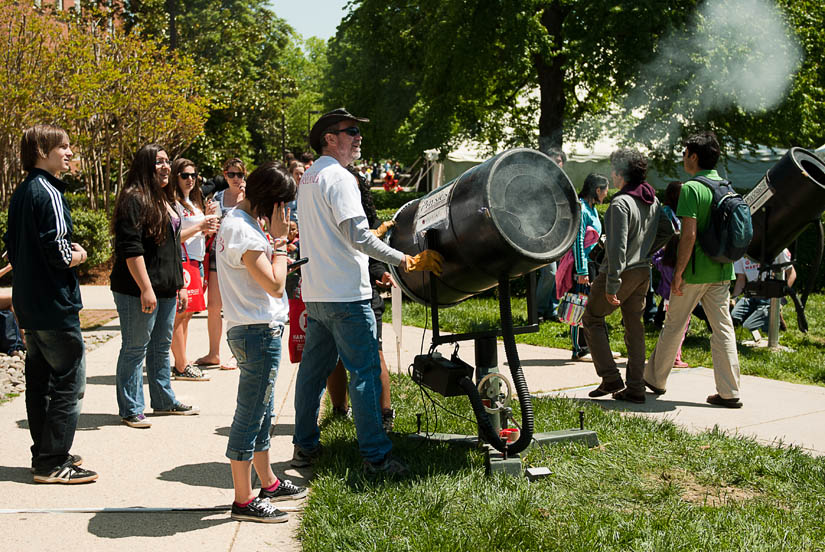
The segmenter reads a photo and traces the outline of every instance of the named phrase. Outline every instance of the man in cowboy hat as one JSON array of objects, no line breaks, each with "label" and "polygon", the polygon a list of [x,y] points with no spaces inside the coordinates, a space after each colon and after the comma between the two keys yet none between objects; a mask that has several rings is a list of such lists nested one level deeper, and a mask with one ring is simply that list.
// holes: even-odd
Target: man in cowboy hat
[{"label": "man in cowboy hat", "polygon": [[383,429],[380,402],[380,368],[375,317],[370,305],[372,294],[368,270],[368,257],[409,270],[426,270],[440,273],[442,258],[436,251],[426,250],[413,257],[391,248],[370,232],[356,180],[346,167],[361,156],[361,135],[358,123],[366,123],[368,119],[356,117],[342,107],[322,115],[310,130],[310,144],[320,156],[302,177],[297,200],[301,229],[301,251],[311,261],[302,268],[302,295],[308,313],[305,345],[296,382],[295,402],[296,418],[295,422],[293,467],[310,466],[321,453],[319,428],[317,422],[320,402],[327,380],[339,357],[351,375],[349,388],[359,447],[367,473],[401,474],[408,470],[404,464],[390,455],[392,444]]}]

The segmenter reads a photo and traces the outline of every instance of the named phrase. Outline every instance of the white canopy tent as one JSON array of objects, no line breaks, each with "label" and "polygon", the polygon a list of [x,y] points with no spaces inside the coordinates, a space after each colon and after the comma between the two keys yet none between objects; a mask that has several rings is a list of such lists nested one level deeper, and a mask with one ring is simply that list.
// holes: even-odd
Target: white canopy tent
[{"label": "white canopy tent", "polygon": [[[601,139],[591,146],[580,143],[565,144],[564,149],[569,157],[564,169],[576,188],[580,188],[586,176],[593,171],[609,176],[610,172],[609,157],[611,152],[619,148],[616,142],[608,139]],[[730,157],[726,163],[722,163],[718,168],[721,176],[732,181],[737,188],[749,189],[758,184],[768,170],[784,155],[787,150],[773,150],[764,146],[759,146],[754,153],[744,152],[741,158]],[[432,185],[436,187],[451,181],[468,169],[488,159],[491,155],[486,155],[479,146],[471,143],[463,143],[439,162],[435,150],[427,150],[428,158],[437,165],[433,169]],[[680,160],[673,160],[678,171],[676,176],[668,176],[653,169],[649,170],[648,179],[655,188],[664,188],[669,181],[676,179],[686,180],[687,176],[681,167]],[[816,151],[825,156],[825,144]]]}]

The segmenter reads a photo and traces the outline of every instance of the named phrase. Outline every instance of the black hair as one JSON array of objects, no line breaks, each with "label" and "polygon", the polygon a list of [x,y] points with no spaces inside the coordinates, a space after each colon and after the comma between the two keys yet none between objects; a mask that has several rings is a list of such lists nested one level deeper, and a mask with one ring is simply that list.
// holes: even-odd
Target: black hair
[{"label": "black hair", "polygon": [[698,165],[700,169],[707,170],[714,169],[720,157],[721,151],[717,137],[713,131],[705,131],[691,136],[686,140],[684,145],[688,154],[696,154],[698,157]]},{"label": "black hair", "polygon": [[116,228],[118,222],[124,215],[123,208],[128,199],[135,198],[141,206],[141,215],[142,227],[146,235],[151,238],[159,245],[164,242],[167,236],[167,229],[170,221],[166,206],[167,203],[174,203],[175,186],[171,182],[164,187],[159,186],[156,177],[157,168],[156,163],[158,153],[166,150],[158,144],[147,144],[140,148],[136,154],[130,166],[123,187],[118,195],[113,213],[112,228]]},{"label": "black hair", "polygon": [[249,200],[252,213],[268,219],[271,215],[275,204],[291,202],[295,197],[296,191],[295,182],[283,164],[273,161],[268,161],[256,168],[248,177],[246,183],[245,197]]},{"label": "black hair", "polygon": [[581,190],[578,195],[578,197],[587,201],[593,200],[598,203],[597,189],[605,189],[609,187],[609,181],[607,177],[598,173],[590,173],[585,179],[584,183]]},{"label": "black hair", "polygon": [[548,149],[547,153],[549,157],[558,163],[558,160],[560,160],[562,165],[567,162],[567,157],[564,151],[559,147],[552,147]]}]

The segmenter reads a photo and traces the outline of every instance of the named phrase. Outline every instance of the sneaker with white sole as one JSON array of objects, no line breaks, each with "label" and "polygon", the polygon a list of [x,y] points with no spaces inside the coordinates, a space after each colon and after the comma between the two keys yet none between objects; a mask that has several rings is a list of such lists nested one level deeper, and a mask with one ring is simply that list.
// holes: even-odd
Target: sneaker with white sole
[{"label": "sneaker with white sole", "polygon": [[34,482],[41,483],[74,484],[88,483],[98,479],[98,474],[93,471],[81,468],[72,464],[69,459],[65,463],[49,472],[41,472],[35,471],[33,478]]},{"label": "sneaker with white sole", "polygon": [[203,373],[201,369],[193,365],[190,364],[185,367],[183,372],[178,372],[173,366],[172,371],[172,376],[175,380],[190,381],[209,381],[211,378]]},{"label": "sneaker with white sole", "polygon": [[290,463],[291,466],[297,468],[312,466],[319,458],[322,452],[322,446],[319,444],[314,450],[306,450],[294,444],[294,450],[293,457]]},{"label": "sneaker with white sole", "polygon": [[302,499],[307,496],[308,492],[307,488],[295,485],[289,480],[280,480],[280,483],[276,489],[270,492],[262,487],[257,498],[269,500],[271,502]]},{"label": "sneaker with white sole", "polygon": [[199,408],[194,406],[186,405],[182,403],[176,403],[171,409],[161,410],[157,409],[153,409],[153,415],[195,415],[199,413]]},{"label": "sneaker with white sole", "polygon": [[[81,466],[83,463],[83,458],[79,455],[75,455],[69,454],[67,460],[70,463],[75,466]],[[32,461],[31,473],[35,473],[34,461]]]},{"label": "sneaker with white sole", "polygon": [[130,427],[135,428],[148,428],[152,425],[150,421],[142,414],[137,414],[126,417],[122,419],[122,423]]},{"label": "sneaker with white sole", "polygon": [[248,504],[244,506],[240,506],[233,502],[231,509],[231,519],[238,521],[252,521],[266,523],[280,523],[288,521],[288,515],[284,512],[271,505],[269,501],[256,497]]}]

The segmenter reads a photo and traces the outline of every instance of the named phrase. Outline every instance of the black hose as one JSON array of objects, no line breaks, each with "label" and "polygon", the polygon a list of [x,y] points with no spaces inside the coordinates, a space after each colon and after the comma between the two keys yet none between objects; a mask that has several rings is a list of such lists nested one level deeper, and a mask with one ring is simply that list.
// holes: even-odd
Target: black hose
[{"label": "black hose", "polygon": [[503,453],[506,446],[508,454],[517,454],[527,448],[532,442],[534,430],[534,417],[531,399],[526,380],[522,371],[516,347],[511,308],[509,277],[505,276],[499,280],[499,301],[503,339],[506,356],[510,369],[512,380],[518,394],[522,416],[522,422],[519,439],[508,446],[498,438],[501,448],[493,442],[489,443]]},{"label": "black hose", "polygon": [[485,441],[493,446],[497,450],[504,452],[506,444],[495,431],[485,409],[480,395],[476,386],[472,380],[465,376],[458,381],[458,384],[467,395],[469,399],[475,415],[481,436]]}]

